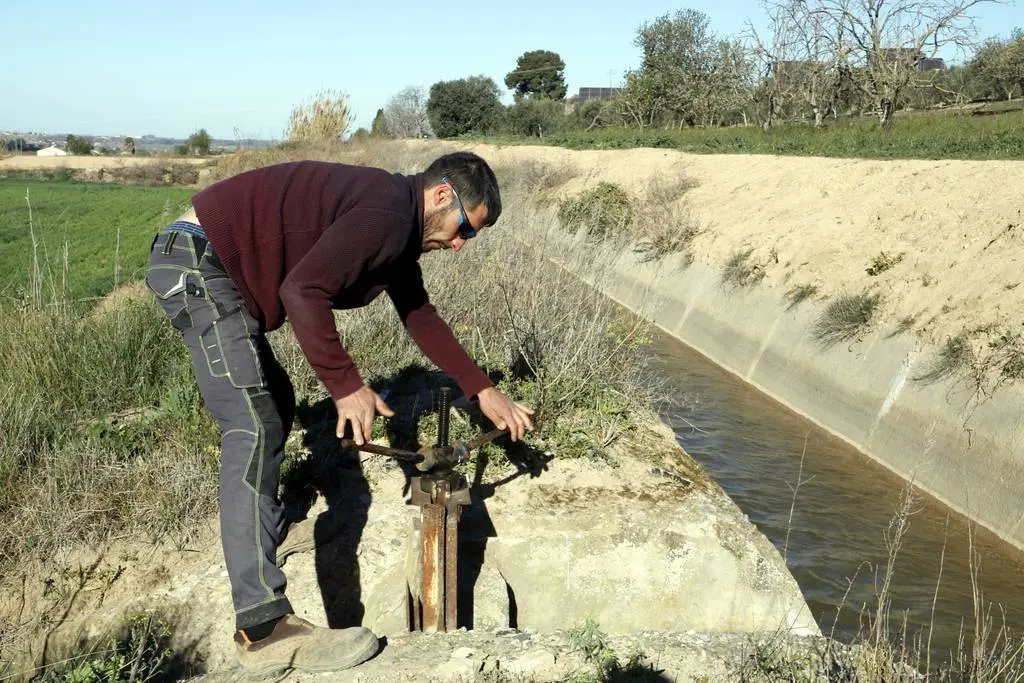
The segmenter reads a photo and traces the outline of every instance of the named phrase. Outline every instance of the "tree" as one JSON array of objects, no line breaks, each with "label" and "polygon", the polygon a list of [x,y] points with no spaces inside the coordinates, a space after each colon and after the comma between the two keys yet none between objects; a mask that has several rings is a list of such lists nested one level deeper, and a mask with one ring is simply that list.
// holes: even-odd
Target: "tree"
[{"label": "tree", "polygon": [[1024,89],[1024,34],[1017,28],[1009,39],[989,38],[978,47],[970,64],[971,69],[984,96],[996,96],[1010,100],[1018,88]]},{"label": "tree", "polygon": [[93,149],[93,143],[86,138],[69,134],[66,139],[65,149],[69,154],[76,155],[88,155],[92,153]]},{"label": "tree", "polygon": [[541,137],[545,135],[563,130],[567,124],[567,118],[564,111],[564,103],[541,97],[536,98],[524,98],[514,104],[506,110],[504,118],[505,127],[510,134]]},{"label": "tree", "polygon": [[427,103],[428,97],[426,91],[422,88],[414,86],[409,86],[402,89],[389,100],[384,110],[385,119],[389,132],[396,137],[402,137],[421,138],[432,134],[429,118],[427,114]]},{"label": "tree", "polygon": [[505,76],[505,83],[508,88],[514,90],[517,98],[526,95],[537,95],[555,100],[563,100],[566,94],[566,87],[564,75],[565,63],[557,53],[545,50],[527,51],[517,59],[517,68]]},{"label": "tree", "polygon": [[753,50],[762,78],[757,95],[766,108],[764,126],[768,130],[776,117],[789,118],[802,118],[809,113],[816,127],[821,127],[828,112],[834,110],[841,91],[841,70],[831,46],[823,34],[825,27],[819,15],[811,12],[807,4],[801,0],[766,0],[762,4],[769,18],[769,35],[764,40],[748,22],[747,34],[753,44]]},{"label": "tree", "polygon": [[588,130],[595,128],[610,126],[616,122],[616,108],[617,104],[615,100],[607,100],[596,98],[585,101],[582,105],[576,107],[576,114],[580,124],[582,124]]},{"label": "tree", "polygon": [[125,153],[133,155],[136,153],[136,144],[134,138],[129,136],[124,139],[124,149]]},{"label": "tree", "polygon": [[709,28],[710,18],[699,10],[687,9],[663,16],[639,27],[634,44],[642,50],[643,60],[640,69],[627,74],[623,105],[629,118],[641,125],[654,125],[659,122],[670,126],[718,124],[741,106],[737,97],[749,84],[751,69],[743,49],[737,42],[719,38]]},{"label": "tree", "polygon": [[285,134],[288,140],[295,142],[320,141],[337,141],[348,131],[351,121],[348,95],[339,91],[321,90],[307,103],[293,107]]},{"label": "tree", "polygon": [[387,126],[383,109],[378,109],[371,125],[371,135],[375,137],[389,137],[389,131]]},{"label": "tree", "polygon": [[665,112],[670,112],[668,90],[662,77],[647,70],[632,70],[626,74],[625,84],[616,101],[620,117],[628,124],[642,128],[655,125],[659,117]]},{"label": "tree", "polygon": [[471,133],[485,134],[491,130],[499,120],[502,111],[497,84],[490,78],[483,76],[474,76],[464,79],[438,82],[431,86],[427,107],[427,111],[431,126],[438,137],[446,138]]},{"label": "tree", "polygon": [[203,127],[189,136],[185,143],[190,153],[202,156],[209,155],[211,146],[212,139],[208,132]]},{"label": "tree", "polygon": [[881,126],[889,124],[906,90],[918,81],[933,78],[918,70],[922,59],[936,56],[941,49],[948,46],[968,46],[974,38],[973,22],[967,12],[976,5],[997,0],[804,0],[809,12],[822,26],[821,36],[843,73],[870,103]]}]

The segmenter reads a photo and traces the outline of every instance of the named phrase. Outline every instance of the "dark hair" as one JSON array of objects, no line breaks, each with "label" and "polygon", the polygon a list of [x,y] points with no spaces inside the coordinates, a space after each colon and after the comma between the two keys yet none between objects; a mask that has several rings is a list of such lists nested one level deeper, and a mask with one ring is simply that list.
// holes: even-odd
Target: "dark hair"
[{"label": "dark hair", "polygon": [[501,199],[497,179],[486,161],[477,155],[469,152],[457,152],[438,157],[423,173],[424,187],[429,189],[443,183],[442,178],[447,178],[469,211],[483,203],[487,208],[487,216],[483,226],[493,226],[502,212]]}]

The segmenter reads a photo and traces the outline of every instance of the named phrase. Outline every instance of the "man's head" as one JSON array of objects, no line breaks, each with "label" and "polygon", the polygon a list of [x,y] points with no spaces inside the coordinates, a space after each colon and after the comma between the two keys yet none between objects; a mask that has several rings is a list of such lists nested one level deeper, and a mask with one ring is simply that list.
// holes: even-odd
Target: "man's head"
[{"label": "man's head", "polygon": [[439,157],[424,171],[424,220],[423,251],[450,248],[457,251],[482,228],[491,226],[497,221],[502,209],[498,183],[488,164],[477,155],[467,152],[458,152]]}]

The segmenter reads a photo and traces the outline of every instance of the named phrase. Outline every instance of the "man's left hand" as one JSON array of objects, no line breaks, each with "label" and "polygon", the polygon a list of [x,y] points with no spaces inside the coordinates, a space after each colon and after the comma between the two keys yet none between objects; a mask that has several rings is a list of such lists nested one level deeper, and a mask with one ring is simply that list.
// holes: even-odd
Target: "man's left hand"
[{"label": "man's left hand", "polygon": [[482,411],[498,429],[507,429],[513,442],[522,439],[526,431],[531,431],[534,427],[530,417],[535,411],[529,407],[511,400],[495,387],[488,387],[477,394],[480,407]]}]

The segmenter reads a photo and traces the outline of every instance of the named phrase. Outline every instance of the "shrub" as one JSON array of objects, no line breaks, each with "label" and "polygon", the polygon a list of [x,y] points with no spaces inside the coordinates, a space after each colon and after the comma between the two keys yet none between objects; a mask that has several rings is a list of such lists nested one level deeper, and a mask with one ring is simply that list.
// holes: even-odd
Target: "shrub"
[{"label": "shrub", "polygon": [[854,295],[844,295],[831,302],[819,317],[815,326],[814,334],[817,339],[826,346],[853,338],[869,324],[882,300],[881,295],[863,293]]},{"label": "shrub", "polygon": [[633,225],[635,211],[632,198],[625,189],[613,183],[601,182],[596,186],[579,194],[573,198],[567,198],[560,203],[558,211],[558,219],[565,230],[570,233],[575,233],[582,226],[589,236],[602,240],[623,233]]},{"label": "shrub", "polygon": [[285,136],[290,141],[335,141],[340,139],[347,131],[351,123],[351,116],[347,94],[331,90],[321,90],[306,103],[292,108]]},{"label": "shrub", "polygon": [[178,185],[193,185],[197,183],[199,178],[199,170],[194,164],[182,163],[170,164],[169,171],[171,184]]},{"label": "shrub", "polygon": [[889,255],[882,251],[872,259],[872,262],[866,270],[867,274],[871,276],[876,276],[892,268],[903,260],[904,254],[902,253],[894,256]]},{"label": "shrub", "polygon": [[33,680],[39,683],[143,683],[150,681],[170,679],[173,651],[169,646],[172,630],[169,624],[151,615],[142,614],[126,617],[119,633],[109,638],[102,649],[85,658],[76,658],[66,667],[58,671],[49,671]]},{"label": "shrub", "polygon": [[763,266],[755,262],[751,262],[750,258],[754,251],[751,247],[747,249],[735,251],[725,263],[721,277],[723,284],[732,287],[747,287],[755,285],[763,279],[766,273]]},{"label": "shrub", "polygon": [[571,121],[564,113],[564,106],[562,102],[540,97],[528,97],[522,99],[506,109],[503,118],[503,122],[506,132],[515,135],[542,137],[563,131]]}]

